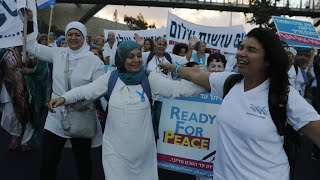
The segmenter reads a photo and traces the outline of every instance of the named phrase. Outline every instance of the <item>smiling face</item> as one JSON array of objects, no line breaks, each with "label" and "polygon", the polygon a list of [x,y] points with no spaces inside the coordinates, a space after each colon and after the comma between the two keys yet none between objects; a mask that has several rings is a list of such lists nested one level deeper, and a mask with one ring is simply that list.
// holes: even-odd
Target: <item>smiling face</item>
[{"label": "smiling face", "polygon": [[65,40],[61,40],[60,45],[60,47],[67,47],[67,44]]},{"label": "smiling face", "polygon": [[96,40],[96,44],[94,44],[101,48],[104,46],[104,39],[102,38],[100,38]]},{"label": "smiling face", "polygon": [[146,51],[150,51],[151,47],[151,43],[149,41],[145,41],[144,44],[144,50]]},{"label": "smiling face", "polygon": [[223,62],[219,61],[215,60],[217,59],[212,59],[214,60],[212,61],[208,64],[207,71],[210,72],[223,72],[225,69]]},{"label": "smiling face", "polygon": [[165,51],[165,50],[167,46],[166,40],[162,38],[158,39],[155,43],[155,51],[156,55],[160,56],[163,55],[164,55]]},{"label": "smiling face", "polygon": [[67,41],[68,47],[72,50],[77,50],[81,48],[84,42],[84,38],[82,34],[79,30],[75,29],[70,29],[67,33],[66,39]]},{"label": "smiling face", "polygon": [[265,60],[265,51],[260,43],[254,38],[252,38],[248,37],[250,38],[245,38],[239,46],[238,50],[236,54],[237,64],[240,74],[241,74],[246,78],[252,79],[261,78],[266,78],[266,72],[267,68],[269,65],[268,61]]},{"label": "smiling face", "polygon": [[178,54],[180,56],[184,57],[186,55],[187,51],[185,48],[181,48]]},{"label": "smiling face", "polygon": [[127,72],[132,73],[138,72],[140,70],[142,61],[142,54],[140,49],[136,48],[137,49],[133,49],[129,54],[124,63],[124,66]]}]

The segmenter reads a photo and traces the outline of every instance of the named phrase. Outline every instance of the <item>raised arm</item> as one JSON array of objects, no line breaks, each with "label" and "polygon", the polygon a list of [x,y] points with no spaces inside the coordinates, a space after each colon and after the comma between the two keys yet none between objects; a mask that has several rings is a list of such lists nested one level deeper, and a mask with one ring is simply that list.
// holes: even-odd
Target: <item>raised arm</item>
[{"label": "raised arm", "polygon": [[178,70],[175,65],[167,63],[161,63],[158,65],[162,68],[165,68],[174,73],[175,73],[176,69],[179,76],[179,77],[190,81],[201,86],[202,86],[208,90],[212,89],[211,88],[210,86],[209,79],[210,73],[204,72],[199,69],[190,67],[183,67],[179,66]]},{"label": "raised arm", "polygon": [[37,39],[36,41],[38,33],[34,32],[33,26],[32,11],[28,10],[27,12],[28,18],[28,30],[27,28],[28,33],[27,38],[27,42],[26,47],[28,52],[38,58],[44,61],[52,63],[53,61],[54,48],[49,47],[44,45],[38,44]]},{"label": "raised arm", "polygon": [[206,89],[191,82],[182,80],[181,81],[177,81],[165,78],[160,74],[155,72],[151,72],[148,78],[150,83],[151,89],[153,94],[157,95],[161,95],[161,96],[173,98],[178,97],[193,97],[205,92],[206,92]]},{"label": "raised arm", "polygon": [[138,35],[140,34],[134,33],[134,38],[137,43],[138,43],[142,48],[144,44],[144,39],[143,38]]},{"label": "raised arm", "polygon": [[186,58],[189,62],[192,57],[192,54],[196,43],[197,41],[198,40],[194,37],[191,37],[189,40],[188,50],[186,54]]}]

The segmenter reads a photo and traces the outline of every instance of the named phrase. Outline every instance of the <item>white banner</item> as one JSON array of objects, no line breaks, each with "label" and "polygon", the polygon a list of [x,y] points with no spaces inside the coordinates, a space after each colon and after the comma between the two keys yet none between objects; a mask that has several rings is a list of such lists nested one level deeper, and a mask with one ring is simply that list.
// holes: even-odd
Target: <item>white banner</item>
[{"label": "white banner", "polygon": [[111,30],[105,29],[104,32],[105,39],[107,39],[108,35],[108,32],[113,31],[115,34],[116,41],[119,43],[126,40],[134,40],[134,34],[136,33],[141,37],[145,39],[148,38],[154,39],[159,36],[165,37],[166,32],[166,28],[157,28],[159,29],[141,30]]},{"label": "white banner", "polygon": [[198,25],[187,21],[180,18],[170,13],[168,15],[167,27],[167,31],[166,36],[170,47],[171,50],[175,43],[187,43],[190,37],[194,36],[198,39],[203,41],[207,43],[207,48],[217,49],[224,52],[232,53],[236,53],[239,41],[242,41],[245,36],[245,31],[243,25],[232,26],[224,27],[214,27]]},{"label": "white banner", "polygon": [[26,0],[0,0],[1,4],[0,5],[0,48],[4,48],[18,46],[23,45],[23,17],[18,11],[20,8],[27,7],[33,11],[34,30],[37,32],[37,25],[36,10],[35,1],[33,0],[28,0],[28,3],[26,3]]},{"label": "white banner", "polygon": [[189,174],[207,176],[212,176],[216,149],[217,136],[216,119],[216,114],[220,106],[221,102],[220,98],[211,94],[207,93],[194,98],[164,99],[162,106],[159,129],[159,138],[157,142],[157,149],[158,167]]}]

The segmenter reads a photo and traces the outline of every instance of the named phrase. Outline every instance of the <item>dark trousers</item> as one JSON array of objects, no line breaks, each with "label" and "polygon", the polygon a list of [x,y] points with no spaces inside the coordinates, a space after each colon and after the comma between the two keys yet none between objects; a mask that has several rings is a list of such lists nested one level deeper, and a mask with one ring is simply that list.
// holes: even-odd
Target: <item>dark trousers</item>
[{"label": "dark trousers", "polygon": [[[57,168],[61,158],[61,153],[64,147],[64,145],[67,139],[56,135],[48,130],[44,130],[43,136],[42,155],[40,174],[41,180],[55,180],[57,175]],[[90,151],[91,149],[91,139],[71,138],[72,150],[75,158],[79,179],[80,180],[90,180],[92,172],[91,157]]]}]

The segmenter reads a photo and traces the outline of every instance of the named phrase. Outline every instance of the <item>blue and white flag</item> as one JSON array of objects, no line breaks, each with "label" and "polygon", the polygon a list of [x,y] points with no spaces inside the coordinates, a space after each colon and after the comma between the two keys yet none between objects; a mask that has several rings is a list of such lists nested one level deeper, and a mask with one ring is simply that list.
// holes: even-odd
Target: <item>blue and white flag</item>
[{"label": "blue and white flag", "polygon": [[56,2],[56,0],[37,0],[37,5],[38,9],[43,9],[47,7],[48,7],[52,8]]}]

